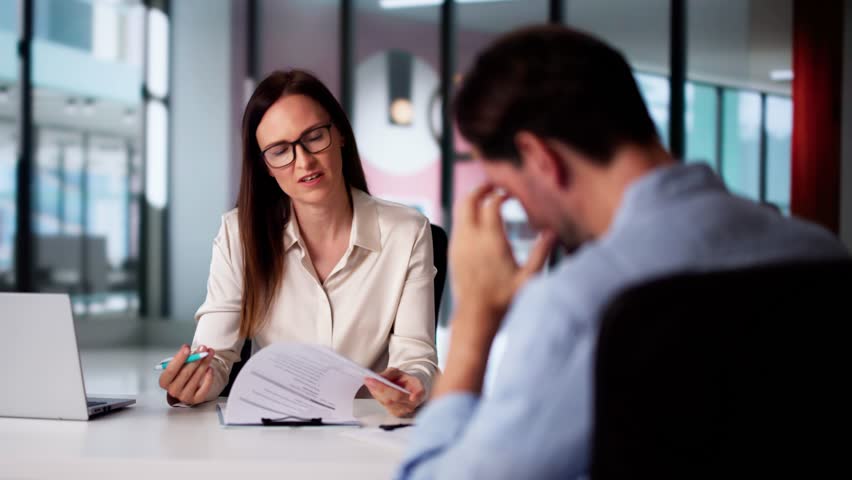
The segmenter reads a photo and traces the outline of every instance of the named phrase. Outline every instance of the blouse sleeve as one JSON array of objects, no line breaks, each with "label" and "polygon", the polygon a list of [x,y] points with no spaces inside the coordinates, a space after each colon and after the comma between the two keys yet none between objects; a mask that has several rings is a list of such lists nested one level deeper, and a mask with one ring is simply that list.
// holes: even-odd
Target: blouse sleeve
[{"label": "blouse sleeve", "polygon": [[207,396],[207,401],[217,398],[227,384],[233,363],[240,360],[240,354],[244,341],[239,335],[239,324],[243,290],[242,275],[243,265],[239,236],[234,222],[230,226],[226,214],[213,244],[211,264],[208,280],[206,299],[194,316],[197,324],[193,342],[193,348],[203,345],[215,349],[216,353],[211,365],[213,369],[214,383]]},{"label": "blouse sleeve", "polygon": [[396,315],[392,334],[389,344],[389,360],[388,365],[418,377],[423,384],[428,398],[434,378],[438,370],[435,342],[434,279],[436,271],[433,261],[432,239],[429,221],[425,217],[414,244],[410,258],[405,282]]}]

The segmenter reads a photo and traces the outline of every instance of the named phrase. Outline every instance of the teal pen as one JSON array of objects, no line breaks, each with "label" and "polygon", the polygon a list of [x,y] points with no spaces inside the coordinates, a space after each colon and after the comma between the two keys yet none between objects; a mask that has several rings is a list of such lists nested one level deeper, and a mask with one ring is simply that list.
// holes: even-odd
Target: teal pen
[{"label": "teal pen", "polygon": [[[194,362],[202,359],[208,356],[208,352],[199,352],[188,356],[184,363],[186,364]],[[168,366],[169,362],[173,360],[174,356],[169,358],[165,359],[155,366],[155,370],[164,370]]]}]

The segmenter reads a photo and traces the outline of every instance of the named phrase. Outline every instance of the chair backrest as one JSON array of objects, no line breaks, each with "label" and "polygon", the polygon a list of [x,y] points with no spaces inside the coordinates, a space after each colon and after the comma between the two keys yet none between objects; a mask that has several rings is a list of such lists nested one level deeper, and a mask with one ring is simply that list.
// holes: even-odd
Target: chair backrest
[{"label": "chair backrest", "polygon": [[[434,281],[435,320],[436,328],[439,318],[439,309],[446,280],[447,266],[448,236],[442,227],[430,224],[433,243],[433,262],[437,271]],[[240,354],[241,360],[233,365],[229,377],[229,381],[220,396],[228,396],[232,385],[243,365],[251,355],[252,349],[251,340],[247,339],[244,344]]]},{"label": "chair backrest", "polygon": [[240,361],[234,363],[230,371],[228,383],[220,394],[223,397],[228,397],[232,386],[234,383],[241,369],[251,356],[252,350],[252,339],[246,339],[240,353]]},{"label": "chair backrest", "polygon": [[849,376],[849,296],[852,285],[852,262],[838,262],[765,266],[734,271],[679,276],[656,281],[627,290],[611,303],[603,316],[596,355],[594,417],[591,469],[592,478],[708,478],[798,476],[808,478],[846,457],[838,451],[850,432],[838,421],[850,405],[846,386]]},{"label": "chair backrest", "polygon": [[435,321],[437,326],[441,301],[446,281],[447,273],[448,251],[448,238],[447,234],[443,228],[437,225],[431,224],[431,228],[433,248],[433,262],[437,272],[434,281]]}]

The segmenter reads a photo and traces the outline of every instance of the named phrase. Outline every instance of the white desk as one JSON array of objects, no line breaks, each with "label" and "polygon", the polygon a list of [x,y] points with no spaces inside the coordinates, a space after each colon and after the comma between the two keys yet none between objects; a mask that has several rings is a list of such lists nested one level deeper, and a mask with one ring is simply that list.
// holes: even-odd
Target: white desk
[{"label": "white desk", "polygon": [[[162,391],[147,391],[137,396],[137,405],[87,422],[0,418],[0,479],[112,478],[121,480],[141,478],[164,479],[174,478],[204,480],[223,478],[245,480],[268,478],[308,479],[390,479],[403,454],[403,450],[348,438],[344,433],[358,427],[221,427],[213,402],[192,409],[168,407]],[[399,419],[389,416],[375,400],[355,400],[355,414],[364,424],[373,426],[383,423],[400,423]]]}]

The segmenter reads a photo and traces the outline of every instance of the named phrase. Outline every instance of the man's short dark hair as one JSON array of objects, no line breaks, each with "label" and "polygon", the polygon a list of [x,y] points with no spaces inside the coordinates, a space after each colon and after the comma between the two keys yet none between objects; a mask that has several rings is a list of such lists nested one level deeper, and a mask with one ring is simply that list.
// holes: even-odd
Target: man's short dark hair
[{"label": "man's short dark hair", "polygon": [[655,126],[644,103],[630,67],[621,53],[592,36],[569,28],[556,26],[534,26],[507,34],[479,55],[455,99],[455,115],[461,133],[487,157],[520,161],[513,136],[520,131],[526,130],[542,137],[558,140],[600,164],[607,164],[616,149],[625,144],[649,145],[659,140]]}]

